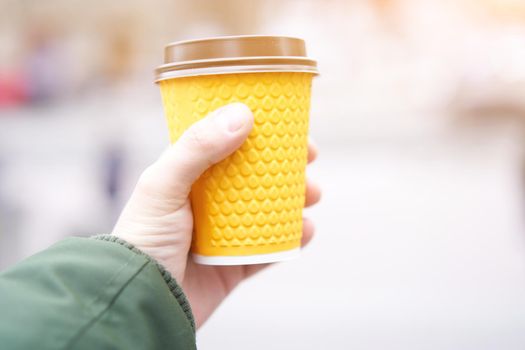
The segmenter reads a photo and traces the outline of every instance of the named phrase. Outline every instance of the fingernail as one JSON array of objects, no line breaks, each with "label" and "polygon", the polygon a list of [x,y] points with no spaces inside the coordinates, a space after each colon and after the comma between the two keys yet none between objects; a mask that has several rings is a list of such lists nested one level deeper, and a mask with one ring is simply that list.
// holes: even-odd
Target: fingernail
[{"label": "fingernail", "polygon": [[241,129],[247,122],[251,113],[247,106],[243,104],[239,103],[235,103],[226,106],[221,109],[217,115],[217,121],[223,128],[232,133],[237,131]]}]

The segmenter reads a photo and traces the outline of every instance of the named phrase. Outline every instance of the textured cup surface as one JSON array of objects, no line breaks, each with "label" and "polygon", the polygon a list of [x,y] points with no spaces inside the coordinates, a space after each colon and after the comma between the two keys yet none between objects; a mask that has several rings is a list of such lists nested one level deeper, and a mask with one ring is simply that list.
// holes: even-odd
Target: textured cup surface
[{"label": "textured cup surface", "polygon": [[246,73],[196,76],[167,79],[159,82],[171,140],[173,144],[189,126],[221,106],[234,102],[244,103],[253,111],[255,121],[254,127],[246,142],[230,156],[207,170],[193,186],[191,196],[195,229],[192,245],[192,252],[203,256],[216,257],[234,257],[276,253],[299,248],[302,234],[302,213],[305,197],[305,170],[307,159],[307,144],[311,83],[313,74],[297,72],[274,72],[270,73]]}]

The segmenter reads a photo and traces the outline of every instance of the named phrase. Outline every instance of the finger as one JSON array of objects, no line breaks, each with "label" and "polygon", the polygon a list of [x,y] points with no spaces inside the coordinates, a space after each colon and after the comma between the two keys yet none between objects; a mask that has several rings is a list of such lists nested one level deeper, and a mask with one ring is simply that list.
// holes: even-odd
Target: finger
[{"label": "finger", "polygon": [[306,182],[305,203],[305,207],[308,207],[313,205],[320,201],[321,197],[321,190],[319,186],[315,183],[307,179]]},{"label": "finger", "polygon": [[302,247],[306,246],[312,239],[314,235],[315,230],[315,226],[311,220],[307,218],[303,218],[303,232],[302,239],[301,243]]},{"label": "finger", "polygon": [[246,105],[239,103],[234,103],[220,108],[206,117],[195,123],[187,130],[183,134],[175,144],[170,147],[157,161],[144,172],[139,183],[147,190],[158,194],[162,194],[163,198],[187,198],[192,185],[207,168],[225,158],[236,150],[245,141],[253,126],[253,114]]},{"label": "finger", "polygon": [[274,263],[263,263],[265,264],[261,264],[247,265],[243,266],[244,268],[244,279],[248,278],[252,276],[262,270],[272,265]]},{"label": "finger", "polygon": [[318,153],[318,148],[315,144],[311,139],[309,139],[308,146],[308,155],[307,159],[308,163],[310,163],[314,161],[317,157],[319,152]]}]

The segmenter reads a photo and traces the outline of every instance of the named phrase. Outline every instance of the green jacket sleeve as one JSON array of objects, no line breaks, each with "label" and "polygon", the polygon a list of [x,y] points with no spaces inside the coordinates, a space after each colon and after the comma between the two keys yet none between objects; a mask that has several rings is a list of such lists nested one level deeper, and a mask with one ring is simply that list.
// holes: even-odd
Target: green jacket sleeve
[{"label": "green jacket sleeve", "polygon": [[0,274],[0,349],[195,349],[195,328],[190,306],[181,289],[167,271],[153,260],[128,244],[112,236],[105,235],[92,238],[69,238],[40,253],[33,256]]}]

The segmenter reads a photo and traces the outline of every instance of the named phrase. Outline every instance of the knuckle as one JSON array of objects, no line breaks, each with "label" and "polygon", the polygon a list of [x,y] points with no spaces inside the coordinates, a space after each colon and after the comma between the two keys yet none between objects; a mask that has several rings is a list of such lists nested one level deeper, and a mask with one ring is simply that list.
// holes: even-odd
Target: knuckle
[{"label": "knuckle", "polygon": [[144,170],[140,176],[136,187],[139,192],[144,193],[148,193],[153,191],[156,185],[156,182],[154,178],[154,171],[151,165]]}]

